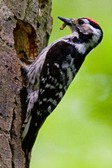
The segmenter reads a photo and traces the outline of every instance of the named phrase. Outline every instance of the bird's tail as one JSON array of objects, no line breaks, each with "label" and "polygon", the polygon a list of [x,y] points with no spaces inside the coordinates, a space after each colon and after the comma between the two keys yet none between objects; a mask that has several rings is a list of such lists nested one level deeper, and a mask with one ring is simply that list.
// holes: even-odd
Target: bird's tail
[{"label": "bird's tail", "polygon": [[27,115],[27,116],[22,127],[22,148],[26,155],[31,152],[33,146],[37,136],[38,132],[40,128],[44,122],[46,120],[47,116],[37,116],[37,110],[36,112],[34,111],[33,110],[32,114]]}]

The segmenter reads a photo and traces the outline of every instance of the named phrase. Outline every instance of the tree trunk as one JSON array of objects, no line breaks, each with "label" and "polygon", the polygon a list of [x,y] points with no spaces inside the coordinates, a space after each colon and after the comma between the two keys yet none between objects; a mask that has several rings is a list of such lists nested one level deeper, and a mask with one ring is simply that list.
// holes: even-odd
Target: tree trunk
[{"label": "tree trunk", "polygon": [[0,101],[1,102],[0,109],[0,168],[24,168],[29,167],[30,157],[28,161],[27,161],[21,146],[21,129],[25,108],[25,95],[23,91],[23,86],[24,82],[21,73],[21,67],[20,63],[29,64],[33,61],[38,54],[47,44],[50,33],[52,28],[51,9],[51,0],[17,0],[19,1],[13,0],[0,0],[0,60],[1,58],[0,65],[1,78],[0,83],[1,90]]}]

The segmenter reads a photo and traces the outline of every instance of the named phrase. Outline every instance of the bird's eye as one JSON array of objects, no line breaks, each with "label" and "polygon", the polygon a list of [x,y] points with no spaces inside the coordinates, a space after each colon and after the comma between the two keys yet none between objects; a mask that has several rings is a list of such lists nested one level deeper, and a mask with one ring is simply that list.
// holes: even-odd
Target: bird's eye
[{"label": "bird's eye", "polygon": [[78,22],[80,25],[84,24],[84,20],[80,19],[79,18]]}]

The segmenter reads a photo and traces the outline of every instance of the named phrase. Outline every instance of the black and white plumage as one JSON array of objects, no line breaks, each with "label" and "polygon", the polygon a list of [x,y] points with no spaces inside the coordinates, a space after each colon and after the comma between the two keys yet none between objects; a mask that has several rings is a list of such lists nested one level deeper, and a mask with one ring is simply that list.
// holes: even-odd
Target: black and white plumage
[{"label": "black and white plumage", "polygon": [[72,34],[64,37],[56,41],[44,49],[39,55],[36,60],[32,63],[28,69],[27,76],[27,94],[28,92],[27,101],[28,104],[26,118],[22,128],[23,129],[22,136],[22,144],[24,151],[30,152],[32,148],[39,130],[43,123],[46,119],[49,114],[53,111],[64,95],[68,87],[74,78],[76,74],[81,66],[87,54],[101,42],[103,35],[102,29],[100,27],[96,22],[88,18],[70,19],[59,17],[64,23],[63,28],[68,25],[72,31]]}]

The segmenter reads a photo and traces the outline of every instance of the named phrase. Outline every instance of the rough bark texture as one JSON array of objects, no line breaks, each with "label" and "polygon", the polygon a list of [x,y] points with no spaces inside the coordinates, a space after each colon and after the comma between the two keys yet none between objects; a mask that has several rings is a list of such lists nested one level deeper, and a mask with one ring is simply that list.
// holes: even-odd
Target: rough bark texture
[{"label": "rough bark texture", "polygon": [[20,94],[23,87],[23,79],[21,73],[21,69],[20,60],[26,64],[29,64],[47,44],[49,36],[51,31],[52,23],[50,14],[51,10],[51,0],[17,0],[19,1],[13,0],[0,0],[0,60],[1,58],[0,65],[0,71],[1,75],[0,86],[1,90],[0,95],[0,168],[25,168],[29,166],[26,162],[26,159],[22,150],[21,145],[21,130],[23,111],[24,95]]}]

